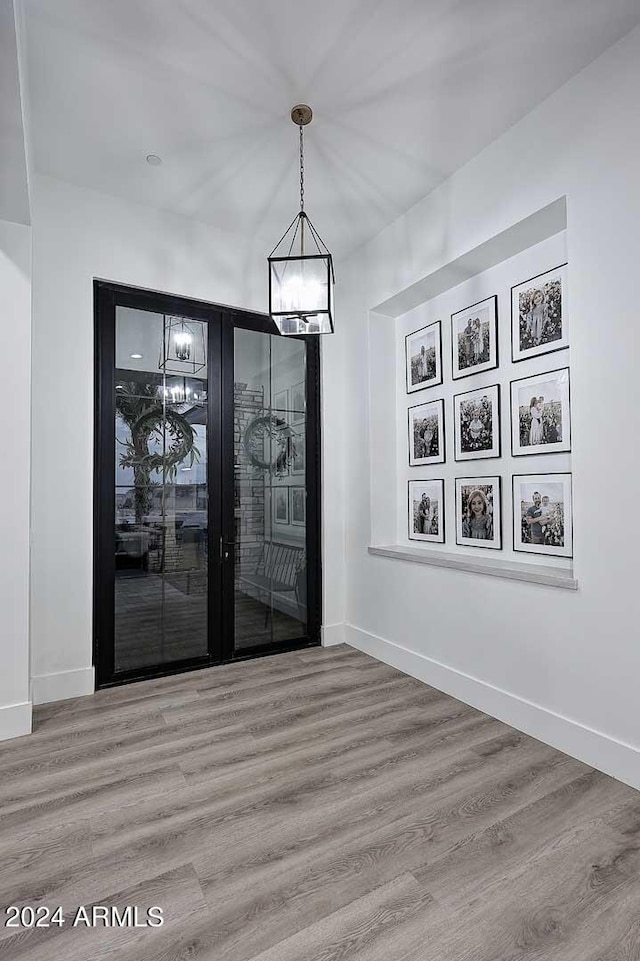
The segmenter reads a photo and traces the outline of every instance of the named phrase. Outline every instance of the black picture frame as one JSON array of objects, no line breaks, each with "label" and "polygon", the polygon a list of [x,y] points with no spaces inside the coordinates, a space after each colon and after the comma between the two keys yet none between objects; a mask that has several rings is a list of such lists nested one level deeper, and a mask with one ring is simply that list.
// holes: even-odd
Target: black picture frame
[{"label": "black picture frame", "polygon": [[[408,462],[410,467],[426,467],[446,462],[446,434],[445,403],[443,398],[439,398],[434,400],[411,406],[407,410],[408,420],[407,424],[408,432]],[[413,422],[411,412],[421,407],[435,406],[439,405],[439,423],[440,447],[439,454],[432,459],[422,460],[416,463],[412,463],[413,439]]]},{"label": "black picture frame", "polygon": [[[499,329],[498,306],[498,295],[494,294],[452,313],[450,322],[451,336],[452,380],[459,380],[499,368]],[[492,322],[495,347],[495,363],[489,363],[477,366],[463,373],[456,373],[457,367],[456,359],[457,351],[457,337],[455,327],[455,318],[487,303],[493,303],[493,315]]]},{"label": "black picture frame", "polygon": [[[409,333],[405,337],[405,385],[407,394],[411,394],[421,390],[429,389],[443,384],[443,364],[442,341],[442,320],[437,320],[418,329]],[[436,355],[439,365],[439,379],[434,379],[428,382],[410,386],[410,367],[409,340],[433,327],[437,329],[437,342]]]},{"label": "black picture frame", "polygon": [[[510,405],[510,423],[511,453],[512,457],[527,457],[571,453],[572,435],[571,412],[571,373],[570,366],[563,367],[520,378],[516,378],[510,381],[509,401]],[[514,408],[514,385],[528,381],[540,380],[565,371],[568,375],[567,380],[568,429],[569,437],[568,446],[559,447],[549,444],[533,449],[516,450],[514,443],[515,432],[520,430],[519,415],[519,408]]]},{"label": "black picture frame", "polygon": [[[293,526],[302,527],[306,527],[306,487],[298,485],[293,485],[289,488],[290,508],[290,524]],[[302,520],[296,520],[294,516],[294,492],[297,492],[302,491]]]},{"label": "black picture frame", "polygon": [[[458,477],[454,478],[455,492],[455,518],[456,546],[467,547],[472,547],[485,550],[503,551],[502,496],[502,480],[501,475],[487,475],[483,476],[472,476]],[[469,482],[469,487],[473,482],[477,486],[487,485],[490,481],[497,489],[499,510],[498,545],[480,540],[475,544],[471,538],[460,540],[458,530],[458,520],[459,516],[461,493],[459,489],[463,482]],[[494,508],[493,513],[494,533],[495,531],[495,497],[493,502]]]},{"label": "black picture frame", "polygon": [[[283,526],[290,526],[290,503],[289,486],[285,485],[271,487],[272,497],[272,521],[274,525]],[[278,496],[283,496],[286,507],[286,521],[278,517]]]},{"label": "black picture frame", "polygon": [[[572,471],[563,471],[561,472],[532,472],[512,475],[512,501],[513,545],[514,552],[532,554],[539,556],[556,557],[567,559],[573,559],[574,555],[573,499],[573,476]],[[522,519],[519,506],[516,511],[516,480],[522,478],[540,478],[542,477],[568,478],[568,483],[570,506],[568,529],[570,533],[570,552],[561,552],[552,549],[540,550],[532,550],[533,544],[529,547],[517,547],[518,543],[521,543],[521,536],[516,534],[517,530],[516,523],[521,525]],[[567,530],[566,507],[563,501],[565,528]]]},{"label": "black picture frame", "polygon": [[[501,385],[498,383],[470,390],[453,395],[454,445],[454,461],[458,463],[474,463],[485,460],[499,459],[502,455],[502,420],[501,397]],[[483,454],[479,456],[458,456],[459,438],[459,420],[456,409],[456,400],[461,397],[496,390],[496,404],[497,424],[494,435],[497,441],[497,453]]]},{"label": "black picture frame", "polygon": [[[520,363],[563,350],[568,350],[570,346],[568,332],[566,338],[563,338],[564,342],[558,346],[551,346],[547,349],[541,350],[522,356],[516,356],[514,337],[514,327],[515,323],[514,312],[514,291],[541,278],[560,270],[568,269],[570,263],[566,261],[511,286],[510,294],[511,352],[512,363]],[[563,314],[564,310],[565,291],[563,291]],[[567,317],[567,332],[569,327],[569,321]],[[518,331],[519,329],[519,311],[518,313]]]},{"label": "black picture frame", "polygon": [[[407,504],[408,540],[421,543],[438,544],[446,544],[446,498],[445,489],[446,487],[444,478],[414,479],[412,478],[407,481]],[[440,502],[442,507],[440,515],[440,530],[442,536],[432,540],[426,540],[422,537],[417,537],[412,530],[412,502],[411,491],[412,485],[419,485],[424,483],[425,485],[434,484],[440,484]]]},{"label": "black picture frame", "polygon": [[[305,423],[306,413],[306,386],[304,380],[292,385],[289,389],[290,419],[291,425],[294,426]],[[302,405],[298,407],[296,393],[302,397]]]},{"label": "black picture frame", "polygon": [[306,437],[306,425],[300,431],[301,425],[300,423],[295,427],[299,428],[294,434],[295,453],[289,467],[289,475],[298,477],[306,475],[306,454],[307,450]]}]

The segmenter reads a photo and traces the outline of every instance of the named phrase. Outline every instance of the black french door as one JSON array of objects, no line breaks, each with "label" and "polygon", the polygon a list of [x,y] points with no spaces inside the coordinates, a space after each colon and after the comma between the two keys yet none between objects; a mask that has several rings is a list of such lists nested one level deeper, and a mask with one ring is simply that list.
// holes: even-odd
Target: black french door
[{"label": "black french door", "polygon": [[98,281],[94,282],[96,353],[94,592],[94,660],[98,687],[215,665],[239,659],[319,644],[321,623],[319,342],[315,338],[281,338],[267,316]]}]

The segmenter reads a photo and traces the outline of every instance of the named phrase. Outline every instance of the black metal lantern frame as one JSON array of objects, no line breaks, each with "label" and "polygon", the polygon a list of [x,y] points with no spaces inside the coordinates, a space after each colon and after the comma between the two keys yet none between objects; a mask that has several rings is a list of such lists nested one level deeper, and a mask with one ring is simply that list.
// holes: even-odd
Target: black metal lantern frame
[{"label": "black metal lantern frame", "polygon": [[179,317],[164,316],[162,350],[158,368],[168,374],[180,374],[184,376],[194,376],[206,366],[206,346],[204,330],[205,325],[198,322],[194,323]]},{"label": "black metal lantern frame", "polygon": [[291,110],[291,118],[300,128],[300,210],[268,258],[269,278],[269,313],[282,335],[314,335],[334,332],[333,305],[335,276],[332,256],[304,209],[304,146],[303,127],[311,121],[312,111],[307,105],[298,105]]},{"label": "black metal lantern frame", "polygon": [[[281,240],[268,258],[269,268],[269,294],[270,314],[282,334],[289,335],[333,333],[333,289],[335,281],[332,255],[318,234],[305,212],[301,211],[294,219]],[[305,253],[305,232],[312,242],[312,252]]]}]

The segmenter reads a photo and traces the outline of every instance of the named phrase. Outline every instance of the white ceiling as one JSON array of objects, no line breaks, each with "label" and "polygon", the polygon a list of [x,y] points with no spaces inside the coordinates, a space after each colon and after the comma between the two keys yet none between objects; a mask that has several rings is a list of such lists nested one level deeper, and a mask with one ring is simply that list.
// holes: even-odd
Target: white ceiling
[{"label": "white ceiling", "polygon": [[[640,0],[216,0],[24,0],[27,35],[29,98],[35,169],[65,180],[276,242],[297,210],[297,130],[287,117],[292,104],[310,102],[316,114],[307,136],[307,209],[328,246],[343,255],[393,220],[640,21]],[[159,153],[165,164],[153,168],[144,161],[148,153]]]}]

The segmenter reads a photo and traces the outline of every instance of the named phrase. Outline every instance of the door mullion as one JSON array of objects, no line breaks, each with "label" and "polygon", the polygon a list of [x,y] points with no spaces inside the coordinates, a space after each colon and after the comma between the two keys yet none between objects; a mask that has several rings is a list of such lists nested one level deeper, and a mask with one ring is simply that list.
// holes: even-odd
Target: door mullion
[{"label": "door mullion", "polygon": [[235,630],[235,488],[234,423],[234,329],[232,317],[223,314],[221,326],[221,420],[222,472],[221,489],[222,525],[221,535],[222,539],[222,660],[227,661],[233,659]]},{"label": "door mullion", "polygon": [[320,342],[319,338],[308,338],[307,349],[306,388],[306,415],[305,432],[306,454],[305,460],[306,468],[305,480],[307,509],[306,521],[307,591],[308,604],[307,613],[307,628],[309,639],[316,643],[320,642],[322,618],[322,529],[321,506],[321,373]]},{"label": "door mullion", "polygon": [[220,554],[220,544],[222,536],[222,520],[221,495],[223,472],[222,429],[222,327],[220,314],[216,310],[208,324],[208,358],[207,449],[208,573],[208,642],[209,658],[212,663],[220,663],[223,659],[223,624],[222,609],[223,603],[222,566]]}]

